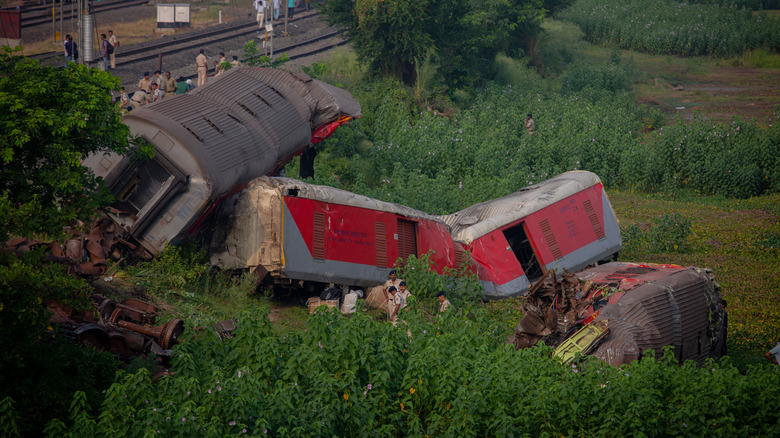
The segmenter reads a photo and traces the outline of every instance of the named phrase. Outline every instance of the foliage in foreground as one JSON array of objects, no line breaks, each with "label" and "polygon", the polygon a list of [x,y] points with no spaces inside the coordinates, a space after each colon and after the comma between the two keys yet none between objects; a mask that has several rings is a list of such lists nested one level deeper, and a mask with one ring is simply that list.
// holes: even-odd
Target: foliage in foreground
[{"label": "foliage in foreground", "polygon": [[503,337],[480,308],[466,308],[430,320],[414,309],[405,315],[406,322],[397,326],[375,321],[362,312],[349,319],[324,311],[310,318],[306,332],[277,335],[265,315],[242,314],[236,338],[224,340],[202,331],[175,348],[172,373],[154,384],[146,370],[120,377],[108,391],[100,414],[92,417],[83,407],[84,395],[77,392],[69,419],[55,420],[46,427],[47,436],[220,436],[231,435],[291,437],[336,436],[635,436],[639,431],[645,436],[776,436],[780,431],[780,401],[775,395],[780,388],[780,374],[768,365],[750,368],[743,376],[727,360],[697,368],[692,362],[678,367],[669,353],[660,360],[649,358],[618,369],[593,360],[567,367],[550,358],[550,349],[542,346],[518,352],[503,343]]},{"label": "foliage in foreground", "polygon": [[[66,274],[66,267],[56,264],[49,266],[31,254],[22,259],[12,255],[0,255],[0,343],[3,347],[3,353],[0,357],[0,398],[9,397],[15,400],[15,409],[23,414],[15,423],[21,433],[34,435],[40,431],[41,422],[66,415],[74,391],[83,391],[90,395],[90,409],[97,409],[102,399],[102,393],[112,382],[117,363],[112,355],[84,348],[63,338],[56,327],[48,324],[49,314],[47,303],[52,300],[71,306],[76,313],[90,309],[92,289],[82,280]],[[6,432],[0,420],[0,431]]]},{"label": "foliage in foreground", "polygon": [[748,10],[741,10],[732,5],[721,6],[712,4],[705,5],[669,0],[578,0],[569,8],[557,15],[558,19],[567,20],[578,24],[591,42],[655,54],[669,54],[692,56],[712,54],[723,57],[738,55],[746,50],[764,47],[775,49],[780,45],[780,20],[761,15],[755,16]]},{"label": "foliage in foreground", "polygon": [[41,65],[35,61],[17,55],[8,46],[0,48],[0,130],[3,134],[0,138],[0,241],[5,241],[9,235],[30,236],[37,233],[61,233],[62,227],[73,219],[88,219],[94,215],[95,209],[106,204],[108,200],[107,192],[100,190],[100,180],[80,162],[89,154],[101,151],[111,151],[122,153],[128,150],[129,128],[121,123],[121,110],[113,103],[111,92],[119,89],[119,80],[108,73],[70,63],[62,69]]}]

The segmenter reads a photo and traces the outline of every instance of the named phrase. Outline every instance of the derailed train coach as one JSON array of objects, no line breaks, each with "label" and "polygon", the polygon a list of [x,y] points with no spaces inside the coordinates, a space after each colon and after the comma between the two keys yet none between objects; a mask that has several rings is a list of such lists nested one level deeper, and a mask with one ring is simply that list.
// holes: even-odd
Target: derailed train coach
[{"label": "derailed train coach", "polygon": [[212,264],[227,269],[250,269],[269,284],[317,291],[329,283],[368,287],[384,282],[397,259],[433,251],[432,261],[440,268],[456,265],[455,253],[447,225],[436,217],[411,208],[370,198],[335,188],[308,184],[291,178],[264,177],[251,181],[244,190],[224,200],[213,215],[207,235],[211,235],[210,253]]},{"label": "derailed train coach", "polygon": [[366,287],[383,282],[398,257],[419,256],[433,250],[432,260],[439,272],[445,267],[458,267],[466,250],[471,252],[471,265],[478,275],[488,299],[498,299],[523,294],[532,282],[550,270],[559,273],[573,271],[602,260],[614,258],[622,246],[616,218],[598,177],[590,172],[577,171],[566,173],[499,199],[475,205],[455,214],[437,217],[401,205],[384,202],[329,187],[317,186],[286,178],[260,178],[251,182],[245,189],[222,202],[214,218],[210,251],[212,264],[228,269],[251,269],[272,285],[301,285],[315,289],[329,283]]},{"label": "derailed train coach", "polygon": [[523,316],[507,342],[518,348],[528,348],[541,341],[556,348],[555,355],[566,363],[577,359],[579,354],[591,354],[608,363],[619,366],[652,354],[661,355],[664,348],[671,347],[675,357],[681,363],[691,359],[701,365],[709,358],[717,358],[725,353],[725,318],[721,300],[721,289],[710,269],[667,264],[613,262],[584,269],[575,273],[567,273],[559,280],[547,276],[535,283],[523,300]]},{"label": "derailed train coach", "polygon": [[502,198],[477,204],[458,212],[441,218],[450,228],[456,251],[469,250],[487,299],[496,299],[519,295],[526,291],[530,285],[551,270],[559,275],[566,271],[573,272],[595,263],[616,259],[622,244],[618,222],[598,175],[585,171],[570,171],[534,185],[529,186]]},{"label": "derailed train coach", "polygon": [[175,96],[135,109],[122,118],[133,135],[143,138],[154,146],[155,158],[143,161],[113,154],[99,154],[88,157],[84,163],[103,179],[115,197],[109,216],[150,255],[155,256],[169,243],[188,233],[224,195],[238,191],[252,179],[275,172],[294,156],[350,118],[360,116],[360,106],[348,92],[301,74],[295,74],[275,69],[244,66],[227,71],[185,95]]}]

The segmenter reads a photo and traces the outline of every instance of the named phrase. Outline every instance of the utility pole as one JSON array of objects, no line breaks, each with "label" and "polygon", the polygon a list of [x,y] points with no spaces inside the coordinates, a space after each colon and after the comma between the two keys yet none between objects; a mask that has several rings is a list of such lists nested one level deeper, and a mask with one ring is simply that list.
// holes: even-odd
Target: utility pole
[{"label": "utility pole", "polygon": [[289,10],[289,1],[285,0],[285,10],[284,29],[283,36],[287,37],[288,35],[289,37],[288,30]]}]

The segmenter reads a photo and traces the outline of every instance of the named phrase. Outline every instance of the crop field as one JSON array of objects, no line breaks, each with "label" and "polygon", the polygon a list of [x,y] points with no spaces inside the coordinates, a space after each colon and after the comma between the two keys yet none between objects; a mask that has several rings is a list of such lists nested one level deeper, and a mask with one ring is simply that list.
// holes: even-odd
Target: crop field
[{"label": "crop field", "polygon": [[731,6],[708,5],[667,0],[655,1],[579,0],[556,18],[571,21],[579,25],[590,41],[597,44],[641,51],[653,54],[671,54],[687,56],[710,55],[728,57],[761,47],[776,49],[780,44],[780,23],[777,19]]}]

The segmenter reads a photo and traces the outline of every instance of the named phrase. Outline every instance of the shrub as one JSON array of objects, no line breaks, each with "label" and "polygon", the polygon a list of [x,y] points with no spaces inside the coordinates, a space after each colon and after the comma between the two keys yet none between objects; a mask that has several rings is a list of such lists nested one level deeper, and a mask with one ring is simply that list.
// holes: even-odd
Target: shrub
[{"label": "shrub", "polygon": [[397,327],[359,312],[351,318],[339,317],[338,312],[319,312],[311,317],[305,333],[275,335],[265,315],[241,314],[236,338],[223,340],[203,332],[176,347],[170,375],[153,384],[147,370],[122,375],[108,391],[99,416],[85,414],[83,394],[77,394],[71,411],[72,425],[66,428],[62,422],[51,422],[47,430],[55,436],[143,436],[147,434],[166,436],[386,436],[628,436],[640,430],[647,436],[691,435],[766,436],[777,435],[780,413],[775,395],[780,388],[780,375],[769,366],[750,367],[744,376],[727,360],[698,367],[691,362],[678,366],[671,350],[660,359],[649,357],[618,369],[591,358],[574,365],[564,365],[550,357],[551,349],[543,345],[518,352],[503,343],[503,336],[482,308],[464,308],[431,320],[414,308]]}]

